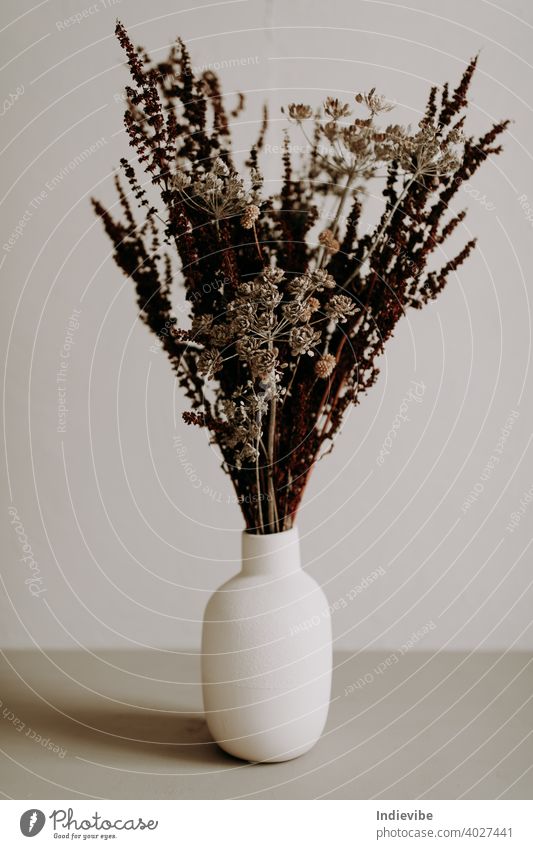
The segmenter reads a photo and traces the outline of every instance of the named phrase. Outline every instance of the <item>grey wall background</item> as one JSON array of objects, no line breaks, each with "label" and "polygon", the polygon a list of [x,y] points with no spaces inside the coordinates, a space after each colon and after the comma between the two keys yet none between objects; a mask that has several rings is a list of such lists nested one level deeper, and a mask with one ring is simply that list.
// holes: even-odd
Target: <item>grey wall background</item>
[{"label": "grey wall background", "polygon": [[[320,101],[328,92],[345,96],[374,86],[398,103],[398,120],[417,122],[430,84],[458,80],[470,55],[481,49],[480,68],[473,86],[470,130],[478,132],[500,116],[514,118],[502,156],[490,162],[453,203],[470,207],[461,238],[477,233],[480,248],[433,306],[404,320],[383,357],[381,381],[349,417],[334,452],[316,469],[300,517],[303,553],[310,572],[322,582],[333,607],[336,647],[396,649],[410,639],[415,649],[531,649],[532,395],[530,375],[531,333],[531,248],[533,208],[531,6],[522,2],[397,2],[334,0],[328,3],[245,0],[194,5],[183,0],[24,3],[7,0],[2,4],[2,246],[2,335],[5,395],[5,479],[0,527],[3,554],[0,639],[1,646],[199,648],[201,614],[210,592],[238,568],[241,519],[229,485],[202,433],[186,428],[169,366],[137,319],[132,288],[113,265],[107,241],[88,204],[91,193],[113,204],[112,174],[120,156],[129,154],[122,126],[121,91],[127,76],[112,32],[117,14],[154,56],[163,56],[173,36],[181,33],[192,51],[194,64],[220,66],[226,91],[245,90],[249,108],[234,131],[243,150],[256,132],[262,102],[268,97],[277,120],[267,142],[279,145],[283,123],[277,107],[292,100]],[[412,399],[382,466],[376,460],[413,381],[423,385],[419,402]],[[58,378],[65,339],[70,346],[65,379],[65,433],[58,433]],[[276,179],[276,155],[266,161],[269,178]],[[4,247],[23,218],[15,244]],[[464,510],[464,501],[475,488],[477,498]],[[82,18],[68,26],[61,22],[81,12]],[[378,569],[378,577],[364,589],[365,579]]]}]

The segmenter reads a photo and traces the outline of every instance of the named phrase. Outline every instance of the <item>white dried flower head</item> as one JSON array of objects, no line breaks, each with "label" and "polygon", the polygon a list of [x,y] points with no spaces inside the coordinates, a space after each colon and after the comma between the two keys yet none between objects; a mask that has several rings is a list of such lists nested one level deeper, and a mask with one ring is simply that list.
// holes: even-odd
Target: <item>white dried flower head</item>
[{"label": "white dried flower head", "polygon": [[256,204],[252,204],[247,206],[241,218],[241,225],[246,229],[251,229],[254,225],[259,216],[260,212],[259,208]]},{"label": "white dried flower head", "polygon": [[221,159],[223,158],[217,157],[214,161],[211,169],[213,173],[219,176],[228,176],[230,172],[228,167],[226,163]]},{"label": "white dried flower head", "polygon": [[282,299],[282,294],[275,285],[267,283],[259,283],[260,291],[257,296],[260,303],[265,307],[272,309],[278,305]]},{"label": "white dried flower head", "polygon": [[310,273],[305,273],[294,278],[288,283],[287,288],[288,292],[299,299],[303,299],[309,291],[313,290],[313,285],[312,278]]},{"label": "white dried flower head", "polygon": [[336,357],[329,353],[327,353],[316,360],[314,367],[315,374],[318,378],[325,379],[331,375],[336,365]]},{"label": "white dried flower head", "polygon": [[263,271],[262,276],[265,282],[276,285],[282,281],[285,275],[283,270],[276,268],[268,268]]},{"label": "white dried flower head", "polygon": [[313,355],[312,347],[317,344],[320,339],[320,332],[314,330],[308,325],[297,326],[292,328],[289,335],[289,341],[291,349],[291,353],[295,356],[306,354]]},{"label": "white dried flower head", "polygon": [[327,316],[331,319],[342,323],[346,321],[347,317],[356,313],[357,308],[352,299],[344,295],[337,294],[332,296],[332,297],[325,305],[324,310]]},{"label": "white dried flower head", "polygon": [[196,209],[201,209],[217,221],[238,214],[242,214],[247,205],[251,202],[242,180],[238,174],[230,173],[226,165],[222,160],[217,158],[212,170],[202,175],[189,187],[189,191],[185,195],[185,200]]},{"label": "white dried flower head", "polygon": [[316,291],[322,291],[325,289],[331,289],[336,288],[336,283],[334,278],[328,272],[323,269],[314,270],[311,275],[313,286]]}]

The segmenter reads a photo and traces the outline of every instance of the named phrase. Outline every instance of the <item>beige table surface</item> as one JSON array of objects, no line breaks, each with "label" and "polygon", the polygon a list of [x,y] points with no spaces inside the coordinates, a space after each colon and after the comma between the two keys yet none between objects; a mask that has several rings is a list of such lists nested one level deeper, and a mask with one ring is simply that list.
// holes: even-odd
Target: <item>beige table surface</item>
[{"label": "beige table surface", "polygon": [[[0,656],[0,790],[4,797],[18,799],[123,798],[202,799],[251,798],[308,799],[533,798],[533,656],[522,653],[432,654],[412,652],[391,663],[391,653],[336,654],[332,703],[326,731],[314,751],[286,764],[250,765],[226,755],[210,739],[202,714],[198,654],[163,651],[100,651],[96,653],[72,651],[9,651]],[[388,669],[379,675],[379,665],[388,662]],[[361,679],[359,687],[349,686]]]}]

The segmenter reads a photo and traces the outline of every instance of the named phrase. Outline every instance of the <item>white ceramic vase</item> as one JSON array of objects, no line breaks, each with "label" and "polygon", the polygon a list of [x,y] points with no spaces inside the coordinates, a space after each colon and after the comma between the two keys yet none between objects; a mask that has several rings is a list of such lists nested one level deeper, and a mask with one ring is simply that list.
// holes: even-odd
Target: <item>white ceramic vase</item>
[{"label": "white ceramic vase", "polygon": [[316,581],[301,569],[298,531],[294,529],[282,533],[262,535],[242,534],[242,570],[218,589],[211,598],[205,611],[202,642],[202,672],[204,705],[208,727],[214,739],[228,753],[248,761],[261,762],[286,761],[304,754],[317,742],[325,725],[330,701],[332,661],[331,623],[327,599]]}]

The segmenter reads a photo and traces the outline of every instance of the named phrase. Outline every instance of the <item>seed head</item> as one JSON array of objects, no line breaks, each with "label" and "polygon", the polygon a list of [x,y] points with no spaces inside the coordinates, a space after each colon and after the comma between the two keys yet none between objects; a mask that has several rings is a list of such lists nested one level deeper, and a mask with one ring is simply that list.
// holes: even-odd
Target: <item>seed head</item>
[{"label": "seed head", "polygon": [[333,233],[330,229],[326,229],[320,234],[319,239],[320,244],[324,247],[327,252],[334,254],[338,252],[340,248],[340,243],[335,237]]},{"label": "seed head", "polygon": [[329,353],[326,353],[315,362],[314,370],[317,377],[323,379],[329,377],[332,373],[336,364],[336,357]]},{"label": "seed head", "polygon": [[251,229],[255,223],[259,216],[260,211],[258,206],[252,204],[247,206],[241,218],[241,225],[246,229]]}]

